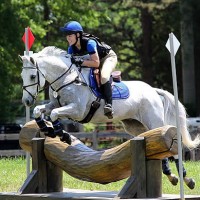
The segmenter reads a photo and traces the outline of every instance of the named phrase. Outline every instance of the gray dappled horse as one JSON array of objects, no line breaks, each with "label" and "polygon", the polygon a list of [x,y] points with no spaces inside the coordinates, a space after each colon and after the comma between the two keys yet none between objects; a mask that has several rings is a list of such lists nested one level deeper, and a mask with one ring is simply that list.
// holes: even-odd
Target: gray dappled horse
[{"label": "gray dappled horse", "polygon": [[[66,118],[81,122],[86,122],[90,121],[94,123],[99,122],[121,121],[126,132],[136,137],[140,133],[135,126],[135,122],[146,130],[149,130],[166,125],[176,125],[174,96],[168,92],[161,89],[154,88],[147,84],[141,81],[121,81],[121,83],[113,83],[115,88],[128,91],[124,98],[119,98],[113,99],[113,104],[114,112],[113,119],[108,119],[104,114],[103,110],[104,102],[104,98],[97,98],[93,91],[93,89],[90,85],[89,77],[91,68],[80,68],[71,63],[71,56],[67,54],[67,52],[55,47],[47,47],[38,53],[34,53],[31,57],[25,56],[20,56],[23,63],[23,67],[21,75],[23,80],[23,94],[22,101],[26,106],[30,106],[34,105],[37,96],[40,90],[44,88],[46,80],[49,84],[49,89],[50,103],[43,105],[39,105],[34,108],[34,115],[40,128],[47,132],[47,135],[54,137],[58,134],[63,141],[70,143],[70,135],[62,131],[61,125],[58,119]],[[196,148],[200,143],[199,136],[192,140],[187,129],[186,118],[186,113],[183,106],[179,101],[179,117],[183,144],[190,149]],[[43,114],[49,115],[55,130],[47,130],[47,129],[41,116]],[[90,111],[92,106],[98,108],[95,112],[91,113]]]}]

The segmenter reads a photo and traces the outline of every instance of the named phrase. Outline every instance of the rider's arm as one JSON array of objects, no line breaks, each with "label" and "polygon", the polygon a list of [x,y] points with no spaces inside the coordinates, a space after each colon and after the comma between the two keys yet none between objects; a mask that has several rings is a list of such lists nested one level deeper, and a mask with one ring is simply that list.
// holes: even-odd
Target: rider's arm
[{"label": "rider's arm", "polygon": [[80,65],[84,66],[98,68],[100,63],[98,53],[95,53],[90,55],[90,59],[88,60],[84,60],[84,62]]},{"label": "rider's arm", "polygon": [[97,45],[95,41],[93,40],[89,40],[87,46],[87,50],[90,56],[90,59],[88,60],[84,60],[84,63],[83,61],[82,66],[84,66],[98,68],[100,64],[100,61],[97,49]]}]

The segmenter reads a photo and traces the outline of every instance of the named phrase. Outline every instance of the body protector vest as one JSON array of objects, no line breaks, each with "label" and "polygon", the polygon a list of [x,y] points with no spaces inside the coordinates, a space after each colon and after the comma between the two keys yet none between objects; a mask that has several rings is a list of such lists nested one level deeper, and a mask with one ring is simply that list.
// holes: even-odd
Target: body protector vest
[{"label": "body protector vest", "polygon": [[[99,56],[100,59],[104,58],[108,54],[111,49],[111,47],[105,43],[103,42],[97,37],[91,34],[85,33],[83,33],[82,37],[80,43],[81,41],[81,49],[78,54],[79,55],[84,55],[88,54],[87,47],[88,40],[91,39],[95,40],[97,44],[97,49]],[[74,49],[74,46],[71,47]],[[76,53],[74,54],[76,57]],[[75,52],[77,51],[73,51]]]}]

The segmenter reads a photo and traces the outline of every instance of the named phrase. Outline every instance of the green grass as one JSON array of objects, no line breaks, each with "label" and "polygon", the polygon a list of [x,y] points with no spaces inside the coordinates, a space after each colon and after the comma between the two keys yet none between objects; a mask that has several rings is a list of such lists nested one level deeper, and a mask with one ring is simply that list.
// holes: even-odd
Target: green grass
[{"label": "green grass", "polygon": [[[26,160],[22,158],[11,159],[6,159],[2,158],[1,160],[0,158],[0,192],[17,192],[18,190],[22,185],[26,178]],[[63,182],[64,188],[82,189],[93,190],[100,190],[119,191],[123,186],[126,181],[127,180],[124,180],[104,185],[81,181],[70,176],[65,173],[64,172]],[[196,180],[196,185],[195,189],[191,190],[184,184],[184,193],[187,194],[200,194],[200,162],[185,162],[184,164],[187,171],[188,177],[192,177]],[[180,188],[179,184],[176,186],[172,186],[165,175],[163,175],[163,193],[168,194],[179,194]],[[170,167],[171,167],[173,173],[177,174],[174,163],[170,163]]]},{"label": "green grass", "polygon": [[1,193],[3,191],[7,192],[8,191],[17,191],[23,183],[26,178],[26,160],[21,158],[16,158],[18,159],[0,159],[0,189]]}]

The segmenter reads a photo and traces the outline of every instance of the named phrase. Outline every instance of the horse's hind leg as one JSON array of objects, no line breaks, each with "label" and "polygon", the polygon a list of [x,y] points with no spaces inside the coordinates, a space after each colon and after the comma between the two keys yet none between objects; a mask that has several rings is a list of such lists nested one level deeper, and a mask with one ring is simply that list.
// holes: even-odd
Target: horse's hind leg
[{"label": "horse's hind leg", "polygon": [[[184,167],[184,165],[182,165],[183,169],[183,177],[184,181],[186,184],[190,189],[194,189],[195,185],[195,180],[193,178],[189,178],[185,175],[187,175],[186,170]],[[175,159],[175,162],[178,173],[179,171],[179,160],[177,159]]]},{"label": "horse's hind leg", "polygon": [[[127,119],[122,121],[125,131],[130,134],[136,136],[148,130],[143,124],[136,120],[132,119]],[[171,168],[170,170],[168,158],[166,158],[162,160],[162,168],[163,172],[167,177],[172,184],[173,185],[177,185],[178,181],[178,177],[174,174],[171,173]]]},{"label": "horse's hind leg", "polygon": [[[142,123],[136,120],[132,119],[125,119],[127,120],[123,120],[122,123],[126,132],[134,136],[136,136],[148,130]],[[178,181],[178,177],[174,174],[171,173],[171,168],[170,170],[168,158],[166,158],[162,160],[162,168],[163,172],[167,177],[172,184],[173,185],[177,185]]]},{"label": "horse's hind leg", "polygon": [[174,174],[171,173],[171,170],[169,166],[169,162],[168,158],[164,158],[162,161],[162,165],[163,175],[164,173],[172,184],[173,185],[177,185],[178,181],[178,177]]},{"label": "horse's hind leg", "polygon": [[[159,106],[155,109],[152,107],[149,108],[153,108],[145,113],[142,117],[143,124],[145,124],[146,125],[148,129],[152,129],[163,126],[165,125],[164,120],[164,114],[162,109],[160,108],[159,110]],[[172,184],[173,185],[177,185],[178,181],[178,177],[174,174],[171,173],[171,168],[170,170],[168,158],[166,158],[162,160],[162,168],[163,172],[167,177]]]}]

